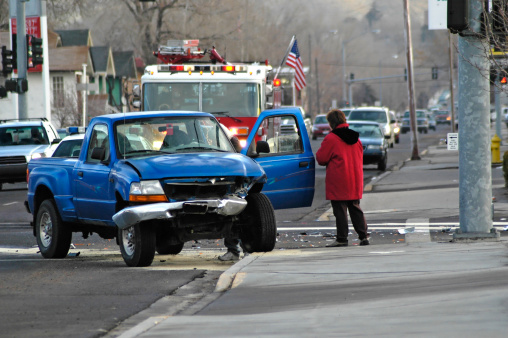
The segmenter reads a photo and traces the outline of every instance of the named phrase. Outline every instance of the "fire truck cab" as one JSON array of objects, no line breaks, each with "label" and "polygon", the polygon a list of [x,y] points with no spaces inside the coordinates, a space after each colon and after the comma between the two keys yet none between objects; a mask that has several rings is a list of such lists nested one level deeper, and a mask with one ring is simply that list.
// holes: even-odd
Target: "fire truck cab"
[{"label": "fire truck cab", "polygon": [[[147,66],[141,80],[141,88],[134,88],[135,103],[143,111],[165,111],[169,110],[190,111],[200,111],[214,114],[218,120],[239,138],[240,142],[244,147],[248,135],[262,110],[279,106],[273,102],[273,92],[272,81],[267,80],[272,68],[268,63],[230,63],[221,58],[214,48],[209,51],[201,51],[197,46],[198,40],[184,40],[182,41],[170,41],[171,46],[161,46],[158,52],[153,52],[158,58],[159,64]],[[206,62],[200,61],[206,54],[210,54],[210,61]]]}]

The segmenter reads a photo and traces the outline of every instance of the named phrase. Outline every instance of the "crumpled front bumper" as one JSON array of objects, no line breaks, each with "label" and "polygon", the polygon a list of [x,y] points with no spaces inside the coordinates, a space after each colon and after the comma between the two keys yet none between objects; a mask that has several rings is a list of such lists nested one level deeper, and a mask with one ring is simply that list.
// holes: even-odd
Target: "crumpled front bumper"
[{"label": "crumpled front bumper", "polygon": [[201,214],[214,213],[226,216],[230,216],[237,215],[243,211],[247,205],[247,200],[234,196],[229,196],[223,199],[201,200],[184,201],[163,203],[157,203],[128,207],[113,215],[113,220],[120,229],[124,229],[143,221],[161,219],[171,219],[176,217],[176,211],[181,211],[188,214]]}]

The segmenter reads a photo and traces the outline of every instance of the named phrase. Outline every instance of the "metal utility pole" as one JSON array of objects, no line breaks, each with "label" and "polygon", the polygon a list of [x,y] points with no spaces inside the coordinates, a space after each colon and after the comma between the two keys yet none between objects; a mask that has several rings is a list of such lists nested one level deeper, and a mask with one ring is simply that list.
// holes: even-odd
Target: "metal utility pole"
[{"label": "metal utility pole", "polygon": [[405,36],[406,34],[406,53],[407,73],[408,93],[409,101],[410,123],[411,128],[412,132],[412,151],[411,160],[420,160],[418,148],[417,130],[416,115],[416,107],[414,89],[413,66],[412,59],[413,61],[413,55],[411,35],[411,30],[409,10],[409,0],[403,0],[404,6]]},{"label": "metal utility pole", "polygon": [[318,72],[318,61],[316,57],[315,60],[315,65],[316,83],[316,90],[317,96],[316,98],[317,102],[317,108],[316,115],[320,114],[320,108],[321,110],[320,101],[319,83]]},{"label": "metal utility pole", "polygon": [[490,143],[489,60],[487,55],[483,52],[489,48],[489,40],[481,33],[481,22],[483,7],[483,0],[469,0],[468,29],[464,30],[458,38],[459,54],[459,161],[459,195],[460,229],[453,236],[454,240],[472,240],[489,239],[499,240],[499,235],[493,227],[491,155]]},{"label": "metal utility pole", "polygon": [[[17,34],[16,42],[17,46],[17,65],[18,79],[22,79],[27,79],[27,58],[26,35],[25,1],[26,0],[18,0],[16,4],[16,12]],[[18,119],[28,119],[27,100],[26,93],[22,91],[18,94]],[[19,80],[18,81],[19,86]]]},{"label": "metal utility pole", "polygon": [[449,45],[449,64],[450,68],[449,75],[450,94],[451,104],[451,129],[454,134],[456,130],[455,125],[455,117],[456,119],[455,106],[454,91],[453,84],[454,80],[453,69],[453,50],[452,39],[451,41],[452,36],[450,32],[448,33]]},{"label": "metal utility pole", "polygon": [[313,120],[315,114],[312,114],[312,80],[313,76],[312,71],[312,57],[311,50],[312,52],[311,45],[311,37],[309,33],[309,81],[309,87],[307,91],[308,95],[308,110],[307,114],[309,114]]}]

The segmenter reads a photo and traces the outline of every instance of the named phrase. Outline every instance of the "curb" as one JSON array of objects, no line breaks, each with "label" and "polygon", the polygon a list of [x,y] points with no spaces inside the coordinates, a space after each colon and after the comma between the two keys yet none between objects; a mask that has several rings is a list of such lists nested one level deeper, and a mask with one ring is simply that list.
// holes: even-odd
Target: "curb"
[{"label": "curb", "polygon": [[214,292],[223,292],[228,290],[232,285],[237,273],[245,267],[260,257],[261,256],[255,255],[250,254],[241,260],[233,265],[227,270],[221,274],[215,288]]}]

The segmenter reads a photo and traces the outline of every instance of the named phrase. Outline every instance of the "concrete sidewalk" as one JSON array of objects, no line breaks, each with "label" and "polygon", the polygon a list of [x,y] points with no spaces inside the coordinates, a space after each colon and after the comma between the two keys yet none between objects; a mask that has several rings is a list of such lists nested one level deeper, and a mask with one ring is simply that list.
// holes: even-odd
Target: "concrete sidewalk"
[{"label": "concrete sidewalk", "polygon": [[[351,246],[344,248],[319,248],[296,250],[280,250],[267,253],[249,255],[222,274],[213,293],[195,310],[172,316],[156,314],[125,333],[121,337],[316,337],[358,336],[395,337],[407,336],[430,337],[506,337],[508,333],[508,244],[505,238],[495,242],[458,243],[411,240],[407,236],[405,244],[360,246]],[[384,174],[373,181],[370,187],[372,193],[366,193],[361,203],[365,210],[373,210],[405,208],[416,214],[428,213],[432,209],[432,217],[458,213],[458,153],[449,152],[442,146],[428,148],[420,161],[406,161],[398,170]],[[493,168],[493,185],[497,213],[508,213],[508,201],[501,170]]]}]

